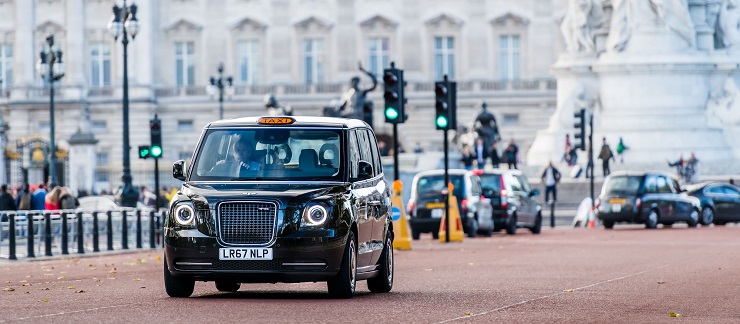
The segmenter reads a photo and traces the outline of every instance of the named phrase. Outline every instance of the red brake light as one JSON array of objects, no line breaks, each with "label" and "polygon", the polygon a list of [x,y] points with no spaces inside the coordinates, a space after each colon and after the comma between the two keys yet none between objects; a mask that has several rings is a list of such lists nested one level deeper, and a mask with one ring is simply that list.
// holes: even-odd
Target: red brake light
[{"label": "red brake light", "polygon": [[407,205],[407,213],[410,215],[408,216],[413,216],[413,215],[415,204],[413,201],[409,201]]},{"label": "red brake light", "polygon": [[463,213],[467,213],[468,212],[467,201],[464,197],[461,202],[462,207],[462,211],[461,212]]},{"label": "red brake light", "polygon": [[483,174],[483,170],[477,169],[476,170],[472,170],[472,173],[479,176]]},{"label": "red brake light", "polygon": [[635,202],[635,207],[639,212],[639,210],[641,206],[641,199],[639,198],[637,198]]},{"label": "red brake light", "polygon": [[507,195],[507,191],[505,185],[503,175],[499,177],[500,181],[500,189],[501,187],[500,193],[501,207],[505,209],[508,207]]}]

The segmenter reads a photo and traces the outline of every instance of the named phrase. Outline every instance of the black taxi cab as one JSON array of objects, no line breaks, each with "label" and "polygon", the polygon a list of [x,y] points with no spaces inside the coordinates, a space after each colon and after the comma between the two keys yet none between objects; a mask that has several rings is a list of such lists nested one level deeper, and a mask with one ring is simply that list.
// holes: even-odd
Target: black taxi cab
[{"label": "black taxi cab", "polygon": [[319,117],[281,117],[269,116],[215,121],[205,126],[190,164],[178,160],[173,166],[173,176],[185,182],[170,202],[168,214],[164,223],[164,281],[167,294],[172,297],[187,297],[193,294],[195,281],[213,281],[218,291],[237,291],[243,283],[312,282],[326,280],[329,293],[338,298],[350,298],[355,294],[357,280],[366,280],[370,292],[387,292],[392,289],[394,265],[390,189],[384,177],[375,135],[366,123],[359,120]]}]

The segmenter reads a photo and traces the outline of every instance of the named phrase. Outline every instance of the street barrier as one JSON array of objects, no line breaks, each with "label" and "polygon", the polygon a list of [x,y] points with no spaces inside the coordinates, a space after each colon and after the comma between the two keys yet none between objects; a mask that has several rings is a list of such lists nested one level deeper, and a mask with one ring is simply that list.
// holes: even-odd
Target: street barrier
[{"label": "street barrier", "polygon": [[396,180],[393,182],[392,209],[391,215],[393,223],[394,233],[393,248],[404,250],[411,250],[411,241],[409,225],[405,214],[402,199],[402,191],[403,185],[400,180]]},{"label": "street barrier", "polygon": [[448,192],[449,216],[445,213],[442,218],[440,224],[440,229],[438,233],[440,242],[446,242],[446,218],[450,216],[450,223],[451,227],[449,237],[449,242],[463,242],[464,234],[456,197],[451,193],[454,192],[450,189]]},{"label": "street barrier", "polygon": [[[44,249],[43,255],[47,257],[57,255],[70,255],[69,244],[77,243],[76,254],[83,254],[91,252],[99,252],[99,241],[103,235],[109,251],[130,249],[128,243],[136,239],[136,248],[141,249],[145,242],[149,240],[149,248],[154,249],[161,246],[162,240],[160,236],[164,232],[158,227],[167,211],[142,210],[129,208],[106,211],[72,210],[38,211],[6,211],[0,212],[0,259],[16,260],[20,257],[33,258]],[[105,212],[106,220],[101,224],[98,215]],[[136,222],[129,221],[129,215],[136,215]],[[18,253],[22,248],[26,253]]]}]

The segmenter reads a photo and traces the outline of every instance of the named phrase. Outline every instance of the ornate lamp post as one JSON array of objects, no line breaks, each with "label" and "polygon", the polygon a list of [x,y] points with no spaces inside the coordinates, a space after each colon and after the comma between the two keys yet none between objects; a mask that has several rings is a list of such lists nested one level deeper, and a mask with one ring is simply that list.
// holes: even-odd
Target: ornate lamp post
[{"label": "ornate lamp post", "polygon": [[128,73],[128,69],[127,46],[129,42],[129,35],[134,39],[140,27],[136,16],[137,12],[137,8],[136,4],[126,5],[126,0],[124,0],[121,7],[114,5],[112,18],[107,27],[116,41],[120,36],[123,47],[123,173],[121,178],[123,183],[121,188],[117,192],[116,199],[121,206],[130,207],[135,207],[138,199],[138,191],[132,184],[132,179],[130,167],[129,121]]},{"label": "ornate lamp post", "polygon": [[55,130],[54,83],[59,80],[64,76],[64,65],[62,61],[62,51],[54,45],[54,36],[51,35],[46,38],[47,46],[40,53],[39,60],[37,66],[38,73],[42,76],[49,86],[50,92],[50,142],[49,165],[49,178],[48,182],[50,189],[57,185],[56,166]]},{"label": "ornate lamp post", "polygon": [[218,72],[218,77],[210,76],[210,86],[206,89],[209,94],[213,95],[217,89],[219,92],[219,101],[220,105],[219,110],[219,119],[224,119],[224,109],[223,105],[224,99],[224,91],[231,89],[233,82],[233,78],[229,76],[229,77],[224,78],[223,73],[224,70],[223,63],[220,63],[217,70]]}]

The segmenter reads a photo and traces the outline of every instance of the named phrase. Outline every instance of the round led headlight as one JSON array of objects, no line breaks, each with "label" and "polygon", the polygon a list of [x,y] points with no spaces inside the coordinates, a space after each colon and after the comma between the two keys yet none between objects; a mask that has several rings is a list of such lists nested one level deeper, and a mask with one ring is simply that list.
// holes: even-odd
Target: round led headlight
[{"label": "round led headlight", "polygon": [[178,224],[183,225],[191,225],[195,218],[195,213],[193,207],[187,204],[180,204],[175,210],[175,218]]},{"label": "round led headlight", "polygon": [[305,220],[307,225],[312,226],[318,226],[323,224],[326,222],[328,215],[326,208],[320,205],[311,205],[306,211],[304,215]]}]

